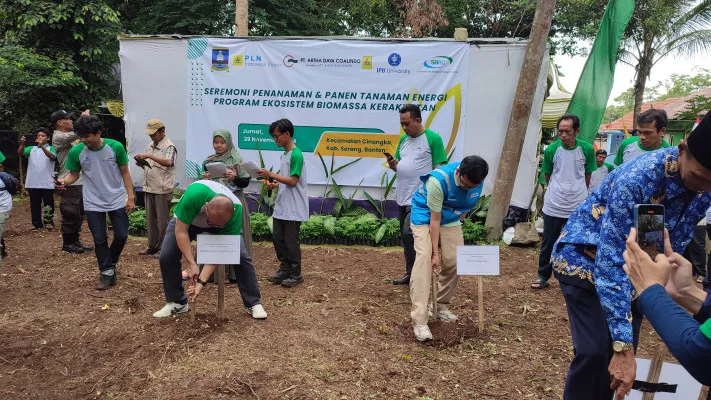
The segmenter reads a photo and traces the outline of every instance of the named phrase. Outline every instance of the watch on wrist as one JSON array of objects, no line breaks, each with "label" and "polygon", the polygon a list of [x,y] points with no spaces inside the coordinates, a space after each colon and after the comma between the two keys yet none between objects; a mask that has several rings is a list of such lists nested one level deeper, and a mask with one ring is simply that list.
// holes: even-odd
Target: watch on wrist
[{"label": "watch on wrist", "polygon": [[634,348],[632,343],[627,343],[619,341],[614,341],[612,345],[614,353],[618,353],[623,352],[631,350]]},{"label": "watch on wrist", "polygon": [[203,281],[198,277],[197,279],[196,277],[196,282],[202,285],[203,287],[207,286],[207,282]]}]

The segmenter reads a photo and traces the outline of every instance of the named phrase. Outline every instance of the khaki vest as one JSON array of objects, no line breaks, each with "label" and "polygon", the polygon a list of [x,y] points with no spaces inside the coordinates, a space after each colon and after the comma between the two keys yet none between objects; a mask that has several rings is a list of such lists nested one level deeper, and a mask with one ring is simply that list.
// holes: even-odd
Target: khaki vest
[{"label": "khaki vest", "polygon": [[[153,168],[144,168],[145,177],[144,192],[156,194],[166,194],[173,193],[175,177],[175,164],[171,167],[165,167],[152,160],[146,160]],[[170,146],[175,147],[171,140],[166,135],[155,147],[152,141],[148,147],[146,152],[159,158],[171,158],[165,153]],[[178,152],[177,149],[173,151]]]}]

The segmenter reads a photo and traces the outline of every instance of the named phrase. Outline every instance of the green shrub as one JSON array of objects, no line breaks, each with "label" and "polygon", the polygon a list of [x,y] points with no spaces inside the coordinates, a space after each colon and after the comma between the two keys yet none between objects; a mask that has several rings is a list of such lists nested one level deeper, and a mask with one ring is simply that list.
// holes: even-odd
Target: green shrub
[{"label": "green shrub", "polygon": [[464,241],[468,242],[481,243],[486,242],[487,230],[484,225],[480,222],[474,222],[468,219],[464,221],[462,228]]},{"label": "green shrub", "polygon": [[326,221],[326,216],[320,215],[311,215],[308,220],[302,223],[300,229],[299,237],[303,239],[325,237],[329,237],[331,236],[324,225],[325,219]]},{"label": "green shrub", "polygon": [[383,241],[400,238],[401,232],[399,224],[399,220],[394,218],[393,218],[383,220],[379,227],[374,235],[374,239],[377,244]]},{"label": "green shrub", "polygon": [[137,207],[129,216],[129,228],[135,231],[143,230],[147,230],[146,212],[144,208]]},{"label": "green shrub", "polygon": [[250,216],[250,223],[251,227],[252,235],[257,236],[267,236],[271,235],[271,230],[269,229],[268,222],[269,218],[266,214],[262,213],[252,213]]}]

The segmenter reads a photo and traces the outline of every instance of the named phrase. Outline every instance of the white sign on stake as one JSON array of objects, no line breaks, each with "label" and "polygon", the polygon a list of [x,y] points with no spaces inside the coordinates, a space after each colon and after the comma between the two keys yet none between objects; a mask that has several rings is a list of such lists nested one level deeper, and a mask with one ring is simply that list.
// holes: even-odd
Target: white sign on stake
[{"label": "white sign on stake", "polygon": [[199,234],[197,237],[197,264],[240,264],[240,235],[225,235]]},{"label": "white sign on stake", "polygon": [[[676,393],[664,393],[662,392],[654,394],[654,400],[675,400],[698,399],[703,386],[697,381],[679,364],[670,363],[664,362],[659,377],[659,382],[678,385]],[[651,362],[649,359],[636,358],[637,366],[636,379],[642,381],[646,381]],[[625,397],[626,400],[641,400],[644,393],[633,389],[630,394]]]},{"label": "white sign on stake", "polygon": [[499,246],[457,246],[457,271],[458,275],[490,275],[497,276],[500,274],[499,255]]}]

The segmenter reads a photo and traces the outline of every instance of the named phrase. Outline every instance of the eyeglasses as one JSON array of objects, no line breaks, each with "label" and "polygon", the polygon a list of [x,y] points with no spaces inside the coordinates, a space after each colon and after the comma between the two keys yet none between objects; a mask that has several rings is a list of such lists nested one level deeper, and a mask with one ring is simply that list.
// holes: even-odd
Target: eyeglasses
[{"label": "eyeglasses", "polygon": [[281,132],[277,134],[271,134],[269,135],[273,138],[272,139],[276,141],[276,140],[285,133]]}]

